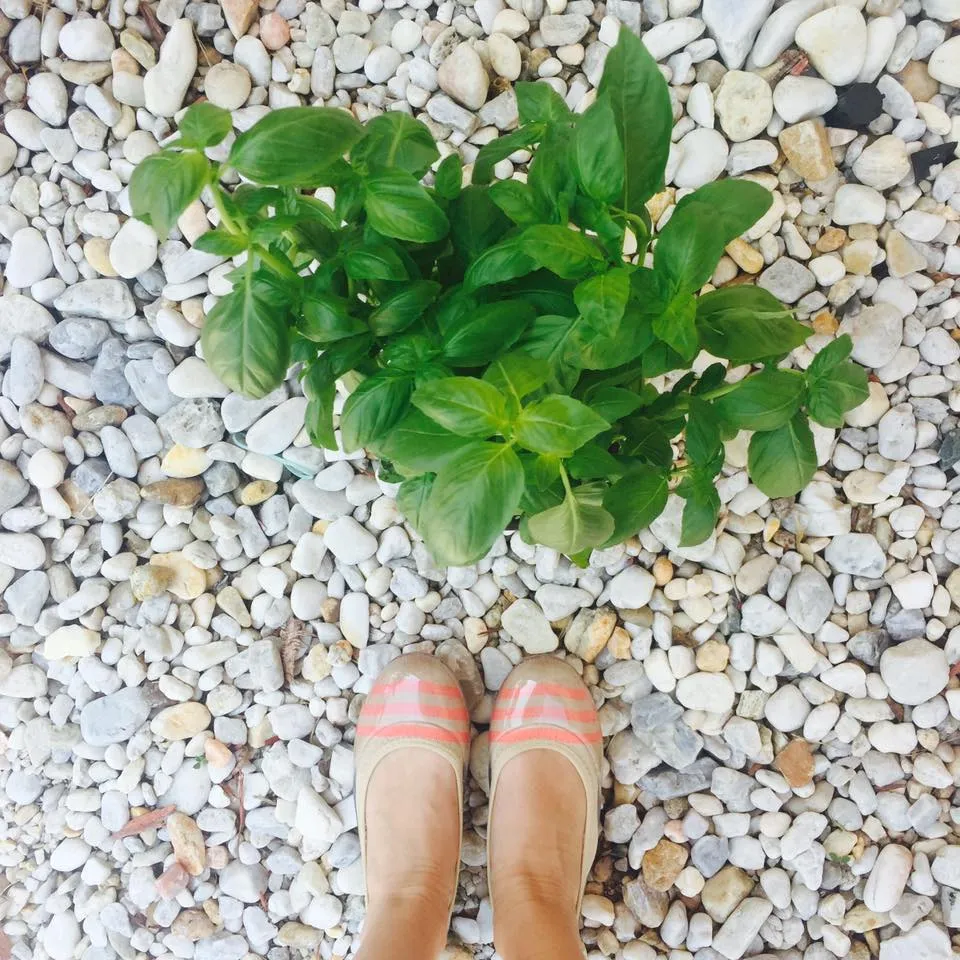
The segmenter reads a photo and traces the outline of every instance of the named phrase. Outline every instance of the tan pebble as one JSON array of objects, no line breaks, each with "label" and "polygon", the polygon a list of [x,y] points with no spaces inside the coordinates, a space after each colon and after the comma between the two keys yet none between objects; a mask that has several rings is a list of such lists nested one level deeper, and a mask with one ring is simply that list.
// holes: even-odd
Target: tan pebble
[{"label": "tan pebble", "polygon": [[618,660],[626,660],[631,659],[631,638],[628,632],[622,627],[616,627],[613,632],[607,645],[607,649],[614,658]]},{"label": "tan pebble", "polygon": [[839,324],[833,312],[829,310],[822,310],[812,319],[812,325],[815,333],[826,336],[833,336],[839,328]]},{"label": "tan pebble", "polygon": [[699,670],[707,672],[721,672],[725,670],[728,664],[730,651],[726,644],[716,639],[710,639],[703,644],[696,650],[696,663]]},{"label": "tan pebble", "polygon": [[210,467],[212,461],[205,450],[185,447],[179,444],[175,444],[164,457],[160,468],[168,477],[179,478],[190,478],[198,476]]},{"label": "tan pebble", "polygon": [[644,881],[651,889],[662,892],[669,890],[680,872],[686,864],[688,857],[688,852],[686,848],[670,840],[663,838],[653,848],[645,853],[642,860],[642,871]]},{"label": "tan pebble", "polygon": [[669,820],[664,826],[664,833],[667,838],[678,843],[682,843],[686,840],[683,822],[679,820]]},{"label": "tan pebble", "polygon": [[[227,866],[230,861],[230,854],[227,848],[222,845],[217,845],[207,848],[207,861],[209,866],[213,869],[222,869]],[[208,910],[211,920],[215,923],[220,924],[219,915],[210,915]],[[206,904],[208,901],[203,905],[206,911]]]},{"label": "tan pebble", "polygon": [[674,567],[671,561],[665,556],[658,556],[653,565],[652,571],[656,582],[658,586],[662,587],[672,579],[674,574]]},{"label": "tan pebble", "polygon": [[804,740],[799,738],[791,741],[776,757],[774,761],[774,766],[784,777],[792,788],[804,787],[812,782],[814,770],[814,762],[810,745]]},{"label": "tan pebble", "polygon": [[168,571],[170,575],[165,587],[179,599],[186,600],[192,600],[198,597],[205,591],[207,583],[206,572],[194,565],[182,552],[171,552],[153,555],[148,564],[160,567]]},{"label": "tan pebble", "polygon": [[171,925],[171,931],[174,935],[183,937],[192,942],[196,942],[212,935],[216,929],[214,925],[202,910],[193,908],[180,912]]},{"label": "tan pebble", "polygon": [[87,410],[77,413],[73,420],[73,428],[78,431],[85,431],[98,432],[106,425],[119,426],[127,417],[127,412],[124,408],[117,405],[94,406]]},{"label": "tan pebble", "polygon": [[606,646],[617,624],[617,614],[612,608],[603,608],[598,610],[587,630],[577,654],[585,663],[591,664]]},{"label": "tan pebble", "polygon": [[871,274],[879,249],[877,242],[873,239],[860,239],[849,243],[843,250],[843,259],[846,270],[850,273],[860,276],[867,276]]},{"label": "tan pebble", "polygon": [[923,271],[927,268],[927,259],[910,240],[897,230],[891,230],[887,236],[885,244],[886,261],[890,274],[897,278],[903,278],[912,273]]},{"label": "tan pebble", "polygon": [[156,65],[157,55],[153,46],[142,36],[133,30],[126,29],[121,32],[119,37],[122,48],[141,66],[145,69],[149,69]]},{"label": "tan pebble", "polygon": [[330,524],[330,521],[319,519],[312,524],[311,532],[321,535],[324,535]]},{"label": "tan pebble", "polygon": [[339,619],[339,612],[340,604],[338,599],[329,596],[321,605],[321,617],[325,623],[336,623]]},{"label": "tan pebble", "polygon": [[150,729],[156,735],[170,741],[185,740],[197,735],[208,727],[211,719],[211,713],[205,705],[194,701],[186,701],[161,710],[151,721]]},{"label": "tan pebble", "polygon": [[939,93],[939,83],[930,76],[927,63],[922,61],[909,61],[899,76],[899,81],[908,91],[916,102],[926,102]]},{"label": "tan pebble", "polygon": [[140,67],[135,58],[127,51],[121,47],[114,50],[110,59],[113,74],[122,73],[128,73],[134,75],[138,75],[140,71]]},{"label": "tan pebble", "polygon": [[215,738],[212,737],[207,739],[204,745],[204,754],[207,761],[212,767],[219,768],[224,768],[230,765],[234,757],[232,752],[228,746]]},{"label": "tan pebble", "polygon": [[846,231],[838,227],[830,227],[825,230],[817,241],[815,246],[820,253],[833,252],[840,249],[847,240],[847,236]]},{"label": "tan pebble", "polygon": [[141,488],[140,492],[143,499],[181,507],[190,507],[195,505],[201,498],[205,490],[205,485],[201,480],[194,478],[188,479],[168,479],[153,482]]},{"label": "tan pebble", "polygon": [[741,269],[750,274],[757,274],[764,268],[764,257],[753,247],[748,243],[740,238],[736,238],[726,246],[726,252],[737,264]]},{"label": "tan pebble", "polygon": [[84,257],[89,264],[102,278],[114,278],[118,276],[111,264],[109,257],[110,241],[100,237],[93,237],[84,242],[83,251]]},{"label": "tan pebble", "polygon": [[667,188],[667,189],[653,196],[646,203],[646,207],[652,221],[656,223],[660,218],[675,202],[676,192],[675,188]]},{"label": "tan pebble", "polygon": [[247,33],[255,18],[258,11],[258,5],[255,0],[221,0],[221,6],[223,10],[227,25],[234,37],[238,39]]},{"label": "tan pebble", "polygon": [[740,868],[733,866],[727,866],[707,880],[701,893],[701,902],[707,913],[718,923],[723,923],[753,889],[755,882]]},{"label": "tan pebble", "polygon": [[227,586],[217,594],[217,605],[237,622],[243,629],[252,626],[252,620],[242,597],[237,589],[232,586]]},{"label": "tan pebble", "polygon": [[205,868],[206,853],[203,835],[196,823],[191,817],[180,812],[174,812],[166,819],[166,827],[177,861],[187,872],[190,876],[199,876]]},{"label": "tan pebble", "polygon": [[316,949],[324,937],[324,933],[316,928],[296,922],[286,922],[280,928],[277,935],[277,943],[283,946],[305,951],[312,951]]},{"label": "tan pebble", "polygon": [[277,489],[277,484],[271,481],[263,480],[257,480],[248,484],[241,490],[240,499],[242,504],[248,506],[254,506],[264,502],[276,493]]},{"label": "tan pebble", "polygon": [[779,143],[791,167],[805,180],[809,182],[816,182],[824,180],[834,173],[836,168],[823,120],[818,118],[785,128],[779,135]]},{"label": "tan pebble", "polygon": [[132,572],[129,580],[132,593],[136,600],[141,601],[157,596],[164,592],[172,581],[174,574],[170,568],[157,565],[148,564],[135,568]]},{"label": "tan pebble", "polygon": [[[216,848],[212,846],[208,851],[208,861],[212,869],[221,869],[229,863],[229,855],[225,847]],[[204,912],[215,926],[218,927],[222,924],[222,919],[218,902],[214,899],[210,899],[203,902],[202,907]],[[217,858],[215,854],[217,850],[222,851],[222,857]]]},{"label": "tan pebble", "polygon": [[636,786],[632,785],[622,784],[618,781],[614,781],[614,805],[621,805],[627,803],[631,804],[635,802],[639,792]]}]

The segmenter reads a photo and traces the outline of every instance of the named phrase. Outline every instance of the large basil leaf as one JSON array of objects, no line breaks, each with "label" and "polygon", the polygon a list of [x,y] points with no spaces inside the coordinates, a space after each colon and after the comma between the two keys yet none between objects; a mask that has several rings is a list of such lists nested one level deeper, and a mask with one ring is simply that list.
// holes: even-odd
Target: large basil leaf
[{"label": "large basil leaf", "polygon": [[248,248],[248,241],[246,237],[232,233],[223,228],[218,228],[203,234],[196,239],[193,248],[219,256],[232,257]]},{"label": "large basil leaf", "polygon": [[488,382],[503,395],[507,404],[509,416],[514,417],[519,413],[522,399],[545,384],[550,376],[550,368],[547,362],[520,351],[515,351],[493,361],[483,376],[484,381]]},{"label": "large basil leaf", "polygon": [[602,507],[582,502],[573,491],[567,495],[561,504],[529,517],[527,525],[530,534],[537,542],[566,554],[571,555],[601,545],[610,538],[615,528],[614,517]]},{"label": "large basil leaf", "polygon": [[423,413],[448,430],[465,436],[488,437],[505,429],[507,418],[505,400],[498,390],[490,384],[472,377],[452,377],[430,381],[418,387],[412,398],[413,404]]},{"label": "large basil leaf", "polygon": [[493,183],[489,189],[490,198],[513,222],[520,226],[526,226],[542,222],[549,219],[549,213],[543,207],[542,200],[528,184],[515,179],[510,179]]},{"label": "large basil leaf", "polygon": [[596,331],[606,336],[614,337],[618,332],[631,291],[630,277],[631,271],[625,267],[618,267],[587,279],[578,284],[574,291],[575,302],[587,325]]},{"label": "large basil leaf", "polygon": [[805,391],[805,384],[803,375],[795,371],[768,369],[748,377],[739,383],[732,391],[714,401],[714,407],[722,419],[736,429],[768,431],[776,429],[789,421],[800,407]]},{"label": "large basil leaf", "polygon": [[699,346],[699,339],[696,324],[696,313],[697,307],[696,298],[689,294],[680,294],[674,298],[663,312],[655,316],[652,322],[652,329],[657,338],[666,343],[688,363],[695,357]]},{"label": "large basil leaf", "polygon": [[396,170],[405,171],[418,179],[422,177],[439,156],[434,138],[426,126],[409,115],[400,111],[393,111],[378,116],[365,125],[363,138],[352,148],[350,159],[352,163],[368,173]]},{"label": "large basil leaf", "polygon": [[385,458],[405,469],[420,472],[436,472],[458,451],[471,441],[452,433],[416,409],[411,409],[389,432],[378,446],[378,452]]},{"label": "large basil leaf", "polygon": [[181,214],[200,194],[210,175],[210,164],[201,152],[164,150],[145,157],[135,168],[129,184],[129,197],[133,216],[152,226],[160,239],[165,240]]},{"label": "large basil leaf", "polygon": [[456,323],[446,329],[443,346],[443,357],[453,365],[467,367],[484,365],[493,357],[509,349],[519,338],[535,317],[535,310],[530,304],[519,300],[506,300],[480,306],[460,315]]},{"label": "large basil leaf", "polygon": [[229,112],[208,102],[203,101],[192,104],[185,112],[178,125],[179,133],[178,146],[202,150],[220,143],[232,130],[232,120]]},{"label": "large basil leaf", "polygon": [[519,234],[488,248],[472,262],[465,275],[464,284],[469,289],[477,289],[483,286],[504,282],[531,273],[539,265],[530,252],[524,234]]},{"label": "large basil leaf", "polygon": [[695,468],[692,473],[685,475],[677,489],[678,494],[685,499],[681,522],[680,547],[693,546],[703,542],[713,535],[721,504],[719,495],[715,487],[713,473]]},{"label": "large basil leaf", "polygon": [[366,182],[365,207],[371,225],[381,234],[414,243],[429,243],[442,239],[449,231],[449,223],[443,211],[422,185],[410,174],[399,170],[369,178]]},{"label": "large basil leaf", "polygon": [[433,281],[417,281],[383,302],[369,317],[370,328],[375,335],[383,337],[402,332],[422,316],[424,312],[436,298],[441,288],[440,284]]},{"label": "large basil leaf", "polygon": [[616,45],[607,56],[597,95],[607,100],[612,111],[615,129],[624,153],[623,207],[635,215],[645,215],[645,202],[662,188],[673,125],[673,112],[667,85],[657,65],[640,39],[627,29],[621,29]]},{"label": "large basil leaf", "polygon": [[703,466],[711,464],[722,451],[722,446],[719,419],[710,403],[692,396],[689,400],[689,409],[685,434],[685,450],[687,457],[692,463]]},{"label": "large basil leaf", "polygon": [[789,421],[773,431],[753,433],[748,450],[748,470],[752,480],[760,490],[772,498],[788,497],[796,494],[809,482],[816,470],[817,462],[814,439],[808,423],[800,413],[796,413]]},{"label": "large basil leaf", "polygon": [[395,281],[408,279],[407,266],[396,250],[386,243],[364,243],[362,246],[349,250],[344,257],[344,265],[348,276],[352,279],[390,280]]},{"label": "large basil leaf", "polygon": [[771,192],[751,181],[726,179],[708,184],[681,199],[669,221],[659,235],[655,249],[655,268],[667,278],[678,293],[694,293],[710,279],[727,244],[745,232],[766,213],[772,203]]},{"label": "large basil leaf", "polygon": [[463,176],[463,165],[459,153],[452,153],[445,157],[436,170],[435,179],[435,191],[441,197],[448,200],[452,200],[458,197],[461,192]]},{"label": "large basil leaf", "polygon": [[537,196],[542,207],[551,212],[549,220],[558,225],[566,225],[569,220],[569,212],[577,193],[577,185],[572,162],[572,132],[567,125],[550,125],[528,169],[527,182]]},{"label": "large basil leaf", "polygon": [[735,285],[710,292],[697,299],[696,324],[703,347],[715,356],[729,359],[734,365],[755,362],[785,355],[805,342],[813,331],[794,320],[792,314],[766,290],[752,285]]},{"label": "large basil leaf", "polygon": [[591,408],[607,421],[613,423],[635,412],[647,402],[648,398],[641,394],[626,388],[606,384],[602,384],[590,389],[584,399]]},{"label": "large basil leaf", "polygon": [[232,292],[222,297],[207,315],[202,331],[202,343],[205,358],[213,371],[223,383],[235,391],[253,397],[261,397],[272,391],[283,381],[289,363],[290,345],[287,327],[289,305],[277,296],[276,288],[252,269],[252,265],[248,263],[242,276],[234,285]]},{"label": "large basil leaf", "polygon": [[581,232],[562,225],[538,224],[527,228],[522,234],[524,250],[537,264],[566,279],[578,279],[599,266],[604,261],[604,255],[594,242]]},{"label": "large basil leaf", "polygon": [[615,202],[623,193],[625,173],[625,156],[617,132],[613,111],[608,98],[601,95],[580,118],[575,129],[573,157],[578,180],[583,190],[589,197],[607,204]]},{"label": "large basil leaf", "polygon": [[396,497],[396,503],[399,511],[417,531],[422,532],[424,528],[427,509],[435,478],[433,474],[429,473],[418,477],[406,480],[401,484]]},{"label": "large basil leaf", "polygon": [[521,349],[535,358],[546,361],[558,383],[565,389],[572,389],[579,375],[580,369],[577,360],[579,318],[559,315],[543,315],[537,317],[521,343]]},{"label": "large basil leaf", "polygon": [[662,513],[668,498],[668,473],[663,470],[641,465],[633,468],[624,476],[605,491],[602,505],[614,517],[615,527],[607,545],[614,545],[635,534],[647,526]]},{"label": "large basil leaf", "polygon": [[468,445],[450,458],[437,474],[420,529],[424,533],[432,554],[439,563],[450,565],[464,565],[474,563],[485,555],[516,513],[524,487],[524,472],[516,453],[509,445],[489,442],[477,442]]},{"label": "large basil leaf", "polygon": [[346,401],[341,416],[341,429],[344,449],[348,451],[358,450],[369,444],[373,445],[382,440],[407,411],[414,383],[410,374],[388,370],[383,370],[361,382]]},{"label": "large basil leaf", "polygon": [[236,139],[231,149],[227,162],[246,178],[255,182],[298,187],[322,183],[329,168],[358,142],[364,130],[348,111],[333,108],[290,107],[272,111]]},{"label": "large basil leaf", "polygon": [[574,398],[557,394],[546,397],[524,408],[514,424],[514,438],[524,448],[538,453],[568,456],[595,436],[608,428],[609,424],[587,406]]},{"label": "large basil leaf", "polygon": [[302,380],[304,391],[308,401],[305,417],[305,427],[312,443],[325,449],[336,450],[337,446],[333,425],[333,405],[336,391],[335,386],[335,377],[330,373],[329,364],[316,363],[307,368]]},{"label": "large basil leaf", "polygon": [[[510,229],[510,222],[492,200],[488,190],[472,184],[466,187],[448,207],[451,226],[450,235],[456,249],[466,261],[472,263],[481,253],[489,248]],[[532,261],[528,270],[535,269]]]},{"label": "large basil leaf", "polygon": [[310,341],[323,344],[333,342],[365,332],[367,328],[362,319],[350,315],[348,308],[351,302],[329,294],[312,292],[305,295],[302,305],[303,320],[297,327],[299,333]]}]

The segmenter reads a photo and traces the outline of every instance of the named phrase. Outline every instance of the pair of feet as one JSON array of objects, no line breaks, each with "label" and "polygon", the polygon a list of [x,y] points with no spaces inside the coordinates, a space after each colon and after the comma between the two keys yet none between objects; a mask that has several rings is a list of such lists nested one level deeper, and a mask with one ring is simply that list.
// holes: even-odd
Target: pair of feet
[{"label": "pair of feet", "polygon": [[[592,703],[576,673],[558,660],[527,661],[506,681],[495,709],[490,743],[496,783],[488,816],[488,874],[493,908],[495,944],[501,956],[560,960],[581,956],[578,907],[583,885],[583,856],[592,857],[595,834],[587,828],[596,811],[585,786],[599,788],[599,729]],[[367,892],[367,914],[361,941],[360,960],[403,957],[433,960],[446,942],[450,910],[455,896],[460,855],[462,781],[457,771],[458,743],[448,738],[446,747],[436,748],[438,730],[469,738],[469,719],[454,679],[437,660],[417,656],[396,660],[377,684],[361,716],[358,743],[358,777],[366,777],[360,814],[364,845]],[[463,739],[461,758],[466,758],[467,741]]]}]

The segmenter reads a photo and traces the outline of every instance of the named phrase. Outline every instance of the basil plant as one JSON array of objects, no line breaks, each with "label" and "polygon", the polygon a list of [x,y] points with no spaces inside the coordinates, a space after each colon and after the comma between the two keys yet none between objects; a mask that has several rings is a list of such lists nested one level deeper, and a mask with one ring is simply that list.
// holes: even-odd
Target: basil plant
[{"label": "basil plant", "polygon": [[[771,206],[770,192],[751,180],[725,179],[684,195],[656,233],[646,204],[663,189],[673,118],[667,84],[641,42],[625,28],[608,57],[594,103],[576,115],[546,83],[516,83],[520,128],[480,148],[468,186],[457,154],[442,159],[428,129],[404,112],[388,112],[363,126],[342,109],[303,107],[275,110],[215,152],[221,163],[204,155],[231,134],[231,114],[202,102],[185,111],[174,146],[146,158],[133,173],[129,193],[134,213],[166,237],[180,215],[204,190],[219,214],[217,227],[196,239],[195,248],[233,259],[232,288],[207,315],[201,342],[208,365],[229,388],[257,398],[277,387],[294,364],[308,400],[306,426],[315,445],[337,449],[336,382],[353,385],[338,417],[343,449],[364,448],[381,461],[381,475],[399,483],[398,505],[441,564],[466,564],[482,558],[505,528],[517,522],[523,539],[557,549],[582,562],[591,549],[619,543],[656,519],[673,490],[683,499],[682,543],[692,545],[712,535],[720,506],[715,482],[724,461],[723,443],[742,430],[751,431],[748,466],[753,482],[771,498],[794,495],[810,480],[817,462],[809,419],[833,428],[868,395],[864,370],[847,360],[852,344],[843,336],[820,352],[805,373],[779,365],[812,331],[757,285],[731,285],[699,295],[729,243],[749,229]],[[534,152],[526,178],[494,181],[494,165],[520,150]],[[716,362],[690,370],[702,350]]]}]

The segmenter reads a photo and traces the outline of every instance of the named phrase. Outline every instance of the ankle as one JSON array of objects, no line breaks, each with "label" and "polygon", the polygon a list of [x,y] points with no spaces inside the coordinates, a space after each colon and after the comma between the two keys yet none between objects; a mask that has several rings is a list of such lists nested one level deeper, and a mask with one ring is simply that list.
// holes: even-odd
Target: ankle
[{"label": "ankle", "polygon": [[398,958],[435,956],[446,945],[450,902],[447,894],[421,887],[417,889],[407,888],[398,889],[369,902],[360,937],[360,958],[380,960],[386,957]]},{"label": "ankle", "polygon": [[500,883],[496,888],[493,917],[494,921],[494,939],[497,950],[504,958],[521,957],[534,959],[541,957],[559,958],[566,956],[566,949],[575,950],[570,956],[580,956],[579,919],[574,905],[568,902],[564,885],[543,877],[519,877]]}]

